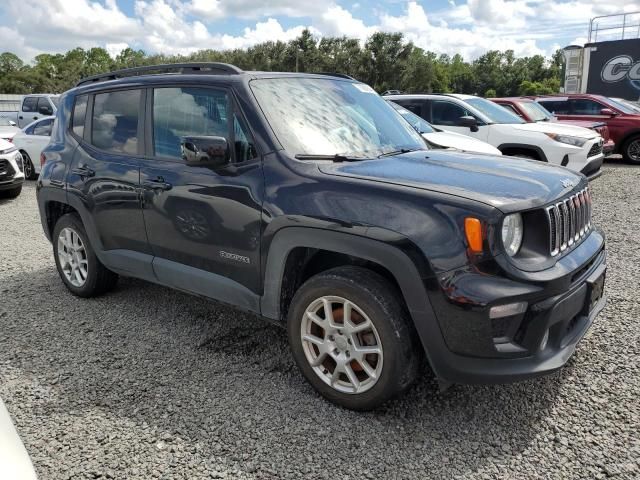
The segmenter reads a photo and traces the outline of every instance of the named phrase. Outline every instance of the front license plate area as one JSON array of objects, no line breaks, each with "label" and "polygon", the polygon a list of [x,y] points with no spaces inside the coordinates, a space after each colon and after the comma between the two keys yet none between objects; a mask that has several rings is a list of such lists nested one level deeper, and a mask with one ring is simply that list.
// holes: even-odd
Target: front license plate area
[{"label": "front license plate area", "polygon": [[588,310],[590,313],[604,295],[605,273],[604,271],[599,277],[592,282],[589,283],[590,287],[589,302],[588,306]]}]

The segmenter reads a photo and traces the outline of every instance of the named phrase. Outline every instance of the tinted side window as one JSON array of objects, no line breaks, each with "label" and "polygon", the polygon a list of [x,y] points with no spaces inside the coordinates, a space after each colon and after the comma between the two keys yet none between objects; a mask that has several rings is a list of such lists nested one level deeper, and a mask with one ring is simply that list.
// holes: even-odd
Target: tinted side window
[{"label": "tinted side window", "polygon": [[53,123],[53,119],[46,119],[34,125],[33,130],[33,135],[44,136],[51,136],[52,129]]},{"label": "tinted side window", "polygon": [[25,97],[23,101],[22,110],[24,112],[35,112],[38,98],[36,97]]},{"label": "tinted side window", "polygon": [[469,115],[466,109],[454,103],[440,100],[434,100],[432,103],[432,119],[431,123],[437,125],[442,125],[453,126],[457,125],[459,117]]},{"label": "tinted side window", "polygon": [[153,127],[155,155],[176,158],[182,158],[181,145],[181,137],[188,136],[216,136],[229,137],[229,127],[227,111],[228,100],[227,95],[224,91],[202,88],[181,87],[183,88],[159,88],[154,90],[153,107]]},{"label": "tinted side window", "polygon": [[417,101],[413,100],[391,100],[413,113],[423,118],[423,113],[422,102]]},{"label": "tinted side window", "polygon": [[575,115],[600,115],[600,111],[605,107],[599,103],[592,100],[586,99],[570,99],[571,113]]},{"label": "tinted side window", "polygon": [[50,115],[53,113],[53,109],[49,101],[46,97],[42,97],[38,98],[36,110],[39,113],[43,114]]},{"label": "tinted side window", "polygon": [[72,129],[73,133],[80,137],[83,137],[84,131],[88,95],[82,95],[77,97],[76,97],[73,111],[72,124]]},{"label": "tinted side window", "polygon": [[257,158],[257,152],[252,138],[242,118],[234,113],[234,129],[235,151],[235,162],[242,162]]},{"label": "tinted side window", "polygon": [[553,114],[569,114],[569,102],[566,100],[539,100],[538,102]]},{"label": "tinted side window", "polygon": [[101,149],[119,153],[134,154],[138,153],[138,120],[141,90],[129,90],[95,94],[92,120],[91,143]]}]

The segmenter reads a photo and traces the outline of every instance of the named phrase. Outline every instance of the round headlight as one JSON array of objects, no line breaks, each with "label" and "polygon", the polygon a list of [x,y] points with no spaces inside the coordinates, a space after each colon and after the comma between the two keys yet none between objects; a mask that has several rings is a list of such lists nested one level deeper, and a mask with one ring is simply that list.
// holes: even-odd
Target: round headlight
[{"label": "round headlight", "polygon": [[502,224],[502,240],[505,250],[509,256],[514,256],[519,250],[522,244],[523,236],[523,223],[521,214],[517,213],[516,214],[512,214],[505,217]]}]

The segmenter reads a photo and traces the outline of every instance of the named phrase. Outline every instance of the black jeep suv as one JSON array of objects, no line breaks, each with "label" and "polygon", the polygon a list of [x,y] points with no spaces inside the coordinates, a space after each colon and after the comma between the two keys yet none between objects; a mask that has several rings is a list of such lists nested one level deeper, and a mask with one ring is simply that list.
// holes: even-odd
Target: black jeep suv
[{"label": "black jeep suv", "polygon": [[42,225],[51,242],[60,277],[72,293],[88,298],[113,288],[118,275],[135,277],[227,303],[286,325],[292,354],[307,380],[326,398],[352,409],[370,409],[400,392],[414,381],[425,358],[442,384],[506,382],[551,372],[564,365],[604,304],[603,288],[605,269],[604,236],[591,223],[591,197],[585,176],[535,161],[431,150],[406,121],[368,86],[343,75],[245,72],[227,64],[180,64],[138,68],[88,78],[63,95],[37,189]]}]

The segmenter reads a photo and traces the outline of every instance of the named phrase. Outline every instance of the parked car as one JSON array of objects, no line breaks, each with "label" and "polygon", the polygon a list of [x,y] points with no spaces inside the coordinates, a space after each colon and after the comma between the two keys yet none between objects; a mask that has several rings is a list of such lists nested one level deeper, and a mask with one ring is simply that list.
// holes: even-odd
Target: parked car
[{"label": "parked car", "polygon": [[381,95],[398,95],[403,93],[399,90],[387,90]]},{"label": "parked car", "polygon": [[504,97],[502,98],[490,98],[490,100],[506,108],[527,122],[559,122],[591,129],[597,132],[603,139],[603,152],[605,156],[611,154],[615,148],[615,142],[610,138],[610,134],[606,124],[598,121],[578,120],[559,120],[541,105],[530,98],[522,97]]},{"label": "parked car", "polygon": [[58,107],[59,95],[47,94],[33,94],[24,96],[20,104],[20,110],[13,112],[3,111],[1,116],[15,122],[19,128],[23,128],[34,121],[43,117],[55,115]]},{"label": "parked car", "polygon": [[24,164],[24,171],[26,179],[36,179],[40,171],[40,154],[49,142],[55,117],[46,117],[30,124],[13,137],[13,143],[20,152],[23,158]]},{"label": "parked car", "polygon": [[0,472],[2,478],[14,480],[37,480],[37,476],[30,458],[19,436],[3,401],[0,398]]},{"label": "parked car", "polygon": [[597,120],[607,124],[610,134],[616,145],[614,152],[621,154],[626,161],[636,164],[640,164],[640,113],[625,105],[603,96],[590,94],[567,94],[563,95],[550,95],[534,97],[536,101],[540,103],[553,114],[560,119]]},{"label": "parked car", "polygon": [[587,178],[569,170],[537,161],[428,149],[422,137],[370,87],[346,76],[244,71],[228,64],[180,64],[137,68],[90,77],[63,95],[51,140],[43,152],[44,165],[37,183],[37,197],[43,230],[52,243],[57,270],[68,290],[79,297],[92,297],[113,288],[119,275],[135,277],[224,302],[287,326],[289,345],[304,376],[326,399],[359,411],[374,408],[407,388],[419,374],[424,355],[441,384],[516,381],[554,371],[564,366],[604,304],[605,236],[591,223],[591,198]]},{"label": "parked car", "polygon": [[423,119],[396,103],[389,101],[392,106],[405,120],[409,122],[416,131],[422,135],[429,145],[434,148],[445,148],[454,149],[465,152],[481,153],[495,155],[502,155],[500,150],[485,142],[463,135],[453,132],[449,132],[435,128]]},{"label": "parked car", "polygon": [[20,131],[15,122],[9,119],[0,116],[0,139],[7,141],[12,141],[14,135]]},{"label": "parked car", "polygon": [[516,156],[538,160],[564,166],[574,171],[582,173],[593,179],[600,175],[604,156],[602,151],[603,139],[594,131],[579,127],[554,123],[527,123],[516,115],[486,99],[470,95],[450,94],[421,94],[417,95],[394,95],[384,97],[399,104],[423,118],[436,127],[467,135],[486,142],[496,147],[505,155]]},{"label": "parked car", "polygon": [[19,152],[12,143],[0,138],[0,197],[5,197],[16,198],[21,192],[24,178],[22,158]]}]

